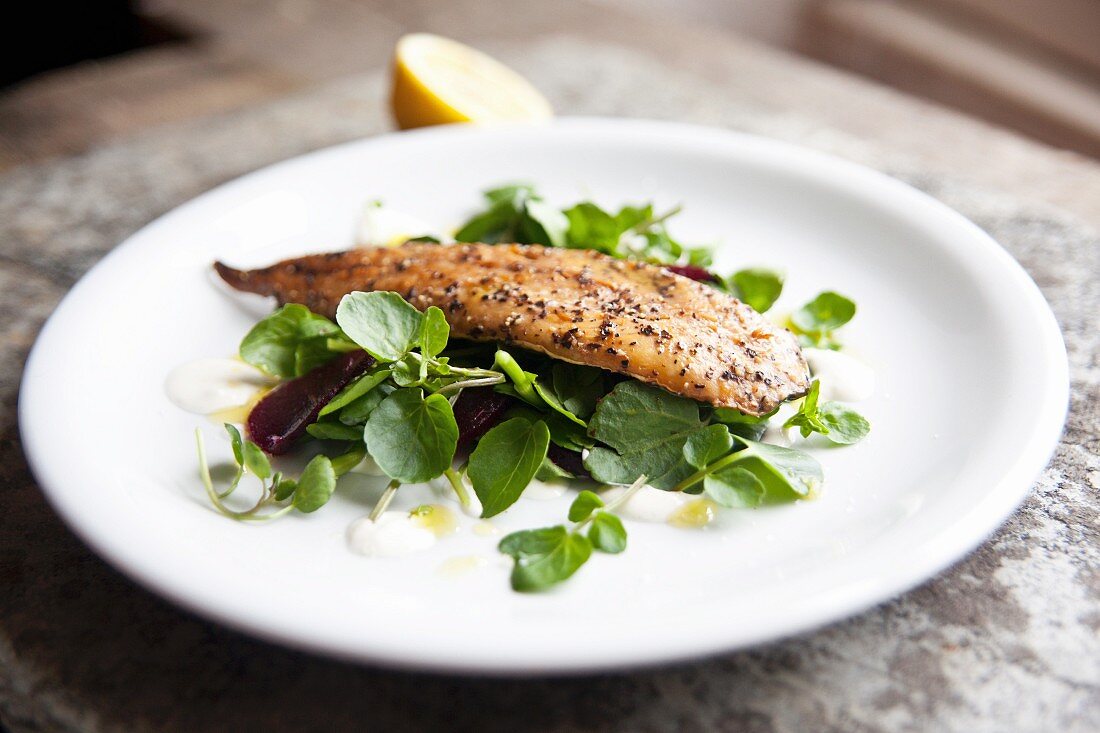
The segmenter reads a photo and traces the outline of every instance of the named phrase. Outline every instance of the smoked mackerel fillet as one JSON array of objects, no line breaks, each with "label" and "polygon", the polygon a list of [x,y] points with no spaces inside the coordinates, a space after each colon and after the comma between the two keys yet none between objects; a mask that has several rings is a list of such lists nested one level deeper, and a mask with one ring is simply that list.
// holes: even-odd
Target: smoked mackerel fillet
[{"label": "smoked mackerel fillet", "polygon": [[445,245],[409,243],[399,247],[371,247],[286,260],[262,269],[241,271],[216,262],[218,274],[235,289],[275,297],[280,304],[299,303],[331,319],[343,295],[355,291],[396,291],[421,311],[435,305],[443,310],[455,336],[469,339],[498,341],[540,351],[559,359],[625,374],[693,399],[755,415],[770,413],[784,400],[804,395],[809,386],[808,368],[795,337],[732,296],[658,266],[615,259],[593,251],[518,245]]}]

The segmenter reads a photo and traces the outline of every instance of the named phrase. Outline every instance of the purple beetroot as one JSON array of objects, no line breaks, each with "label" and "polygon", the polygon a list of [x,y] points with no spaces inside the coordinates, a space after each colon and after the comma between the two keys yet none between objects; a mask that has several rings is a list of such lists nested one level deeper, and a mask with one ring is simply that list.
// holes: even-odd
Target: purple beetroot
[{"label": "purple beetroot", "polygon": [[282,383],[261,399],[249,413],[246,426],[248,435],[264,452],[274,455],[284,454],[317,418],[322,408],[353,380],[374,365],[375,360],[364,351],[355,351],[340,355],[304,375]]}]

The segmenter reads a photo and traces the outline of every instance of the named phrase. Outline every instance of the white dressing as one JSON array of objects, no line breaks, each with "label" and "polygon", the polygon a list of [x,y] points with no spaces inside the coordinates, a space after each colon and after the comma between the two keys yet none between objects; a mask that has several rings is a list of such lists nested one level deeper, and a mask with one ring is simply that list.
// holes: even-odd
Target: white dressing
[{"label": "white dressing", "polygon": [[560,481],[550,482],[543,481],[533,478],[523,492],[522,497],[525,498],[544,501],[557,499],[565,493],[568,487],[565,483]]},{"label": "white dressing", "polygon": [[354,521],[347,530],[347,541],[351,550],[362,555],[376,557],[397,557],[423,551],[432,547],[437,540],[437,534],[417,521],[406,512],[385,512],[376,520],[371,520],[368,515]]},{"label": "white dressing", "polygon": [[381,245],[392,246],[402,244],[410,238],[428,235],[441,240],[446,239],[436,228],[413,216],[387,207],[380,202],[374,201],[365,204],[356,233],[356,241],[361,246]]},{"label": "white dressing", "polygon": [[[665,491],[646,485],[640,489],[623,504],[618,507],[616,513],[626,518],[644,522],[665,523],[672,519],[683,506],[693,498],[678,492]],[[601,493],[601,498],[606,504],[616,500],[627,490],[623,487],[615,487]]]},{"label": "white dressing", "polygon": [[246,405],[277,381],[240,360],[224,358],[208,358],[194,361],[176,367],[167,377],[165,388],[168,398],[181,409],[198,414],[207,415]]},{"label": "white dressing", "polygon": [[848,354],[828,349],[804,348],[803,352],[814,378],[820,380],[822,401],[834,400],[845,402],[859,402],[872,396],[875,390],[875,373],[870,367]]}]

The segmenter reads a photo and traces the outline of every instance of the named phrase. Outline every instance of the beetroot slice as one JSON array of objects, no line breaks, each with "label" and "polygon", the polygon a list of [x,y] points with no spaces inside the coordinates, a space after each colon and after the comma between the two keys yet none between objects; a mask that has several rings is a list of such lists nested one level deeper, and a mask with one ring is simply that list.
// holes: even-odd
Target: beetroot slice
[{"label": "beetroot slice", "polygon": [[277,455],[284,454],[317,418],[321,409],[354,379],[374,365],[375,360],[363,350],[343,354],[301,376],[280,384],[255,405],[247,418],[247,431],[249,438],[268,454]]},{"label": "beetroot slice", "polygon": [[501,422],[508,409],[512,406],[513,400],[508,396],[496,392],[490,387],[463,389],[453,406],[453,410],[459,431],[459,436],[456,454],[465,455],[472,449],[474,443],[493,427]]},{"label": "beetroot slice", "polygon": [[560,468],[580,478],[590,478],[590,474],[584,466],[581,453],[550,443],[548,447],[547,456],[552,462]]},{"label": "beetroot slice", "polygon": [[669,265],[665,267],[672,272],[699,282],[717,282],[718,278],[715,275],[704,268],[694,265],[687,264],[685,265]]}]

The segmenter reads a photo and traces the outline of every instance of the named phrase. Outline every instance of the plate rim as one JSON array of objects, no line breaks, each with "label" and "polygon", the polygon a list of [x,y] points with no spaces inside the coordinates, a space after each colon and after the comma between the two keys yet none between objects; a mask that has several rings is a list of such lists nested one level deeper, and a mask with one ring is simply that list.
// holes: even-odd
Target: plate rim
[{"label": "plate rim", "polygon": [[[863,165],[793,143],[727,129],[678,122],[604,117],[564,117],[534,124],[448,125],[372,136],[330,146],[272,163],[224,182],[165,212],[123,240],[88,270],[62,298],[37,335],[22,374],[17,406],[19,431],[29,468],[46,499],[70,530],[95,553],[136,583],[189,611],[255,637],[349,661],[407,669],[504,675],[566,674],[628,669],[717,655],[801,634],[862,613],[927,581],[965,557],[989,537],[1024,500],[1060,442],[1069,405],[1069,366],[1063,338],[1053,311],[1026,270],[986,232],[949,206],[901,181]],[[1044,397],[1022,454],[982,497],[983,508],[939,532],[933,550],[909,561],[853,599],[851,595],[817,607],[817,611],[737,635],[735,639],[680,644],[674,649],[625,649],[612,656],[522,661],[505,656],[474,659],[416,656],[398,648],[350,648],[322,635],[306,636],[236,615],[227,607],[214,607],[208,599],[186,596],[183,588],[119,550],[93,527],[82,523],[79,509],[49,485],[59,478],[47,459],[48,443],[35,419],[35,378],[61,312],[116,259],[155,230],[225,191],[285,167],[344,153],[349,149],[385,146],[396,140],[484,135],[499,130],[528,132],[545,129],[582,131],[593,127],[647,133],[682,141],[696,148],[710,141],[762,157],[773,163],[794,164],[797,170],[826,168],[844,185],[881,204],[883,196],[924,208],[958,231],[968,232],[971,243],[1006,268],[1036,319],[1046,368]]]}]

